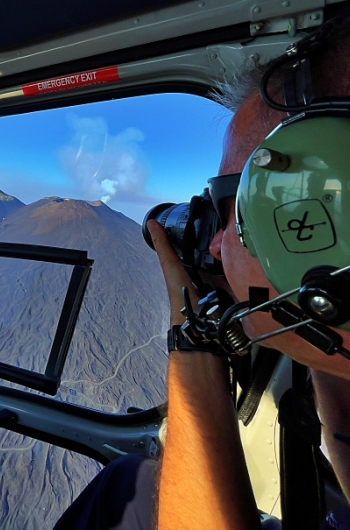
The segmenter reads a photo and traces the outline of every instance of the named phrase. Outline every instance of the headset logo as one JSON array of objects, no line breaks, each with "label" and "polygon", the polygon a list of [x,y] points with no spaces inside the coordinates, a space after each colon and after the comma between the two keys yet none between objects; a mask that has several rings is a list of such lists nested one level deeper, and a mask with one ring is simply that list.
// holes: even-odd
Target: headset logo
[{"label": "headset logo", "polygon": [[276,226],[280,237],[285,247],[289,252],[300,253],[304,253],[315,252],[329,248],[335,245],[336,239],[334,227],[331,219],[326,209],[320,201],[315,199],[305,199],[307,200],[295,201],[285,204],[275,209],[274,216]]},{"label": "headset logo", "polygon": [[[309,215],[309,211],[305,211],[303,218],[301,220],[297,219],[292,219],[287,223],[288,229],[281,231],[286,232],[292,230],[297,232],[296,236],[298,241],[306,241],[312,239],[313,235],[310,231],[314,231],[315,226],[320,225],[326,225],[325,221],[319,223],[313,224],[306,224],[308,215]],[[305,231],[309,235],[303,235]]]}]

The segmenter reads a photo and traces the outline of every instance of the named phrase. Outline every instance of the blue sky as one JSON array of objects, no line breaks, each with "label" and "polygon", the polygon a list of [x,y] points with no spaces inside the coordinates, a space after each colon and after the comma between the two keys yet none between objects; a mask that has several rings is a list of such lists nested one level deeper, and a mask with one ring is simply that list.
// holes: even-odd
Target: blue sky
[{"label": "blue sky", "polygon": [[92,104],[4,118],[0,118],[0,189],[27,203],[52,195],[92,201],[101,199],[114,209],[122,212],[140,223],[148,210],[160,202],[187,202],[194,195],[202,192],[208,178],[217,174],[225,130],[232,115],[210,100],[196,96],[176,94],[161,94]]}]

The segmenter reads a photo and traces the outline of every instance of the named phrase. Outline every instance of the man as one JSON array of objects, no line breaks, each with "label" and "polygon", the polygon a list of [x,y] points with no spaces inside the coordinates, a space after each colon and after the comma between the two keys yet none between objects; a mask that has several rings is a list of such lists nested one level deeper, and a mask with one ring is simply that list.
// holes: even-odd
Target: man
[{"label": "man", "polygon": [[[254,529],[260,527],[239,440],[237,422],[229,397],[229,392],[225,379],[224,363],[210,354],[171,352],[169,368],[169,413],[168,434],[161,474],[159,498],[159,530],[192,529]],[[350,434],[350,362],[339,355],[329,357],[297,335],[289,333],[274,337],[265,343],[311,368],[317,403],[331,460],[344,492],[350,501],[350,448],[332,436],[337,432]],[[248,157],[281,120],[282,114],[267,108],[255,91],[240,105],[228,130],[219,174],[237,173],[242,171]],[[271,299],[278,294],[268,281],[257,259],[252,257],[241,245],[236,232],[235,204],[233,196],[229,201],[230,211],[226,228],[218,232],[211,244],[211,253],[222,261],[226,277],[238,301],[247,300],[249,285],[269,287]],[[350,95],[350,38],[345,38],[338,47],[332,48],[314,70],[316,97]],[[180,310],[183,305],[180,286],[187,285],[191,290],[191,285],[177,257],[168,244],[164,231],[153,220],[148,226],[163,269],[169,292],[171,307],[171,325],[181,324],[183,320]],[[257,313],[244,320],[245,331],[251,339],[279,328],[268,313]],[[342,337],[346,348],[350,349],[350,332],[337,330]],[[192,299],[195,303],[195,295],[192,289]]]}]

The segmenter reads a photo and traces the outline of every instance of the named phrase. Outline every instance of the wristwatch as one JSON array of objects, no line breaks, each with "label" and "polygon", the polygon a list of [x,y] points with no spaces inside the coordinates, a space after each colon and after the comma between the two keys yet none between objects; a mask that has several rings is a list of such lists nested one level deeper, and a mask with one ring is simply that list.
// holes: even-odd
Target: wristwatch
[{"label": "wristwatch", "polygon": [[168,330],[167,341],[168,349],[169,353],[173,351],[181,351],[185,352],[198,351],[209,352],[215,355],[220,355],[220,346],[217,342],[213,341],[205,341],[199,338],[198,337],[198,341],[190,340],[188,336],[184,334],[182,330],[182,326],[178,325],[174,325]]}]

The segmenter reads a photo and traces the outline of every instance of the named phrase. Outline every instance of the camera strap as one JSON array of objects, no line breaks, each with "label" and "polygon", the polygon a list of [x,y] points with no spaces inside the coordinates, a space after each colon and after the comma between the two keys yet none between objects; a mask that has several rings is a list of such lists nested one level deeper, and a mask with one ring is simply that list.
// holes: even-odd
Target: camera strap
[{"label": "camera strap", "polygon": [[[270,381],[278,363],[282,355],[280,351],[260,346],[255,360],[253,366],[247,365],[250,360],[250,355],[240,356],[232,356],[230,360],[234,370],[237,374],[237,379],[242,391],[237,404],[238,418],[242,422],[244,426],[248,426],[254,417],[260,403],[263,395]],[[240,378],[239,365],[244,362],[245,373],[249,375],[248,385],[241,376]]]}]

